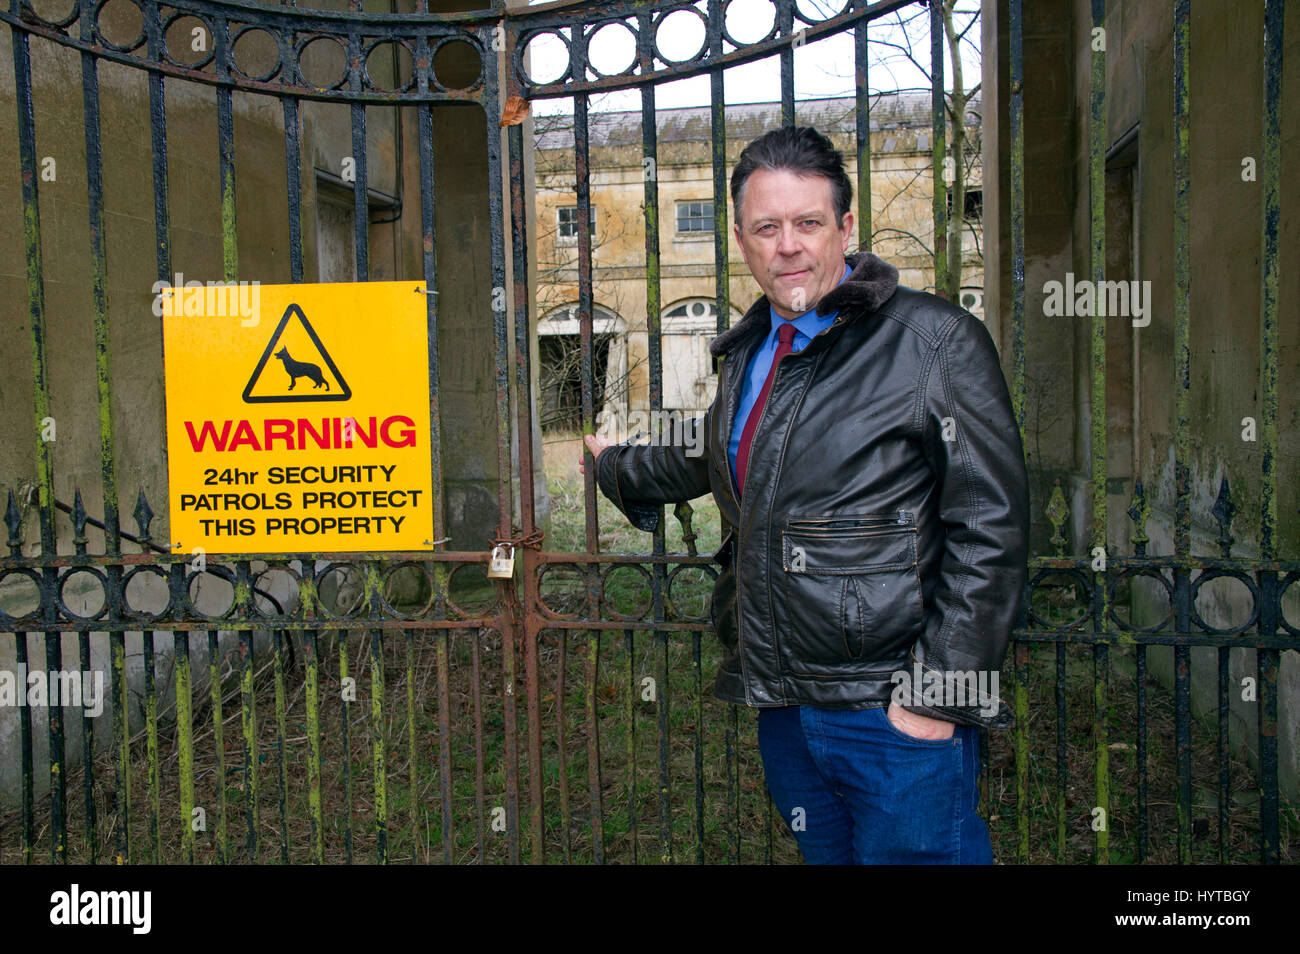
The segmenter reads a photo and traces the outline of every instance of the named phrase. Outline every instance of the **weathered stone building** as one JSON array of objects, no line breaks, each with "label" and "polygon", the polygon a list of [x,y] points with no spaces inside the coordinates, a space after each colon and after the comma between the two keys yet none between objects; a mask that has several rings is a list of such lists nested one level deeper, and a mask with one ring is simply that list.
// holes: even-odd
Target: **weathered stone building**
[{"label": "weathered stone building", "polygon": [[[660,110],[657,114],[660,254],[663,409],[699,416],[711,402],[717,384],[706,345],[718,328],[715,299],[713,179],[709,109],[703,107]],[[590,115],[594,354],[598,387],[603,372],[604,412],[619,423],[600,423],[621,438],[628,412],[649,409],[649,350],[647,337],[645,223],[640,111]],[[577,211],[574,190],[574,154],[571,116],[561,115],[535,119],[537,256],[538,267],[537,304],[543,426],[577,427],[578,349]],[[873,251],[898,267],[903,285],[934,289],[930,92],[912,91],[874,96],[871,109]],[[975,315],[983,317],[983,273],[979,255],[983,230],[977,95],[968,113],[966,222],[962,302]],[[844,154],[850,180],[856,183],[855,102],[852,97],[799,101],[796,121],[822,129]],[[728,176],[745,144],[781,123],[779,103],[733,104],[726,108]],[[749,274],[733,234],[728,234],[731,323],[762,293]],[[735,213],[728,208],[729,229]]]}]

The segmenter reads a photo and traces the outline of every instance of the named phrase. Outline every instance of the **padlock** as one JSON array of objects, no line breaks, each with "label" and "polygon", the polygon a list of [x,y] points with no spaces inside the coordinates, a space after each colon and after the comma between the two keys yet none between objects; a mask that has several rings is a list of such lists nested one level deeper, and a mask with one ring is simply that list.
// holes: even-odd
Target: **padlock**
[{"label": "padlock", "polygon": [[495,546],[491,553],[487,575],[490,579],[512,579],[514,567],[514,547],[510,544],[503,543]]}]

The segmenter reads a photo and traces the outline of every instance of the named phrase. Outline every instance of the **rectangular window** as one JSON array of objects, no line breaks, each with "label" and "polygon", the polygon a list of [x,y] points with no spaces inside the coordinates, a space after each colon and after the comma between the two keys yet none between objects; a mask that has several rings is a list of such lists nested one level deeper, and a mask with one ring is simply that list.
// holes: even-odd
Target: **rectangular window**
[{"label": "rectangular window", "polygon": [[[975,223],[981,222],[983,210],[982,195],[982,187],[972,189],[968,188],[964,197],[964,213],[963,217],[965,221]],[[948,216],[952,216],[952,190],[946,193]]]},{"label": "rectangular window", "polygon": [[[576,242],[578,235],[578,207],[558,207],[557,212],[558,238],[563,241],[569,241]],[[596,209],[593,204],[589,210],[590,214],[589,223],[589,234],[595,237]]]},{"label": "rectangular window", "polygon": [[677,211],[677,232],[682,233],[712,233],[714,226],[714,206],[712,200],[692,200],[678,202],[676,207]]}]

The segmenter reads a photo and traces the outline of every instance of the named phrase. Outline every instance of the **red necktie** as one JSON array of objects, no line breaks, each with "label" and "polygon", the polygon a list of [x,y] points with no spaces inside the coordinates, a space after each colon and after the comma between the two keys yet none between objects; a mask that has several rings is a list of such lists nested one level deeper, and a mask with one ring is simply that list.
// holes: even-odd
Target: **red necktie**
[{"label": "red necktie", "polygon": [[779,343],[765,382],[748,416],[738,445],[736,458],[737,480],[738,489],[743,491],[750,446],[770,390],[779,362],[783,356],[791,353],[794,336],[796,329],[792,322],[783,321],[778,329]]}]

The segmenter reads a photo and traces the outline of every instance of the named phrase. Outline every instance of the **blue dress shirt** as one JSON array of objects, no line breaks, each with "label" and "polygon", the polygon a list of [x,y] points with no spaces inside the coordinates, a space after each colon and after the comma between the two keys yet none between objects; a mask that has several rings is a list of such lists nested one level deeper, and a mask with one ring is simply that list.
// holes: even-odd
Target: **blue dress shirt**
[{"label": "blue dress shirt", "polygon": [[[739,403],[730,434],[729,457],[733,480],[737,479],[736,460],[739,443],[748,418],[767,378],[778,346],[778,330],[781,322],[786,320],[774,312],[769,305],[770,331],[752,357],[745,374]],[[836,318],[838,311],[819,317],[815,307],[793,320],[796,331],[792,345],[792,353],[801,351],[816,335],[830,326]],[[852,271],[847,263],[839,283],[844,281]]]}]

